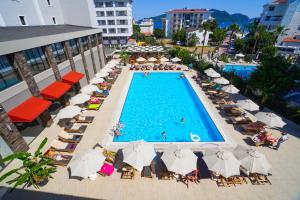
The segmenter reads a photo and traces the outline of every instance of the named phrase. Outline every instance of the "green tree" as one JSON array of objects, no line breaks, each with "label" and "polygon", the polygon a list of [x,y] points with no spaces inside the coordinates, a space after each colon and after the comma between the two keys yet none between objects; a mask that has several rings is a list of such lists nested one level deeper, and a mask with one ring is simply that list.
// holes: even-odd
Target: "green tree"
[{"label": "green tree", "polygon": [[154,29],[154,32],[153,33],[155,37],[160,39],[165,37],[165,34],[163,29]]},{"label": "green tree", "polygon": [[17,177],[7,182],[9,184],[14,184],[14,188],[24,184],[28,186],[32,184],[35,188],[39,188],[39,184],[48,179],[48,178],[52,178],[51,173],[54,173],[56,171],[56,167],[52,165],[53,160],[43,155],[41,150],[47,142],[47,138],[45,138],[34,153],[22,152],[16,152],[6,157],[2,160],[0,162],[6,162],[11,161],[17,159],[22,162],[22,166],[11,170],[0,177],[0,182],[4,181],[4,180],[12,175],[17,175]]},{"label": "green tree", "polygon": [[244,40],[240,39],[241,38],[236,38],[234,42],[235,48],[236,51],[239,52],[243,52],[245,45],[245,44]]},{"label": "green tree", "polygon": [[235,24],[231,24],[228,28],[228,31],[232,31],[231,32],[229,39],[229,44],[228,49],[229,51],[231,44],[230,46],[232,39],[233,35],[238,32],[240,31],[239,25],[238,25],[234,23]]},{"label": "green tree", "polygon": [[135,24],[133,24],[133,33],[140,33],[141,30],[139,26]]},{"label": "green tree", "polygon": [[290,64],[285,58],[278,56],[274,57],[270,56],[267,56],[262,59],[262,63],[260,67],[251,75],[250,80],[250,87],[255,90],[259,90],[262,94],[261,100],[261,104],[264,105],[270,100],[278,99],[283,93],[290,90],[294,85],[294,75],[297,69]]},{"label": "green tree", "polygon": [[122,62],[125,67],[126,63],[128,63],[129,58],[129,54],[125,52],[123,52],[120,54],[121,64]]},{"label": "green tree", "polygon": [[177,31],[173,33],[172,38],[172,39],[174,42],[179,41],[185,43],[186,41],[186,31],[184,29],[181,29],[177,30]]},{"label": "green tree", "polygon": [[209,21],[207,21],[203,23],[201,29],[204,30],[204,38],[202,42],[201,55],[201,59],[203,58],[203,54],[204,50],[205,39],[207,35],[207,32],[211,30],[211,25]]},{"label": "green tree", "polygon": [[286,31],[289,29],[286,29],[282,26],[277,26],[275,30],[272,32],[274,37],[274,40],[273,45],[275,45],[277,41],[279,36],[282,35],[286,35]]},{"label": "green tree", "polygon": [[198,39],[195,33],[193,33],[188,37],[187,44],[189,46],[196,46],[196,45],[198,41]]},{"label": "green tree", "polygon": [[134,24],[133,27],[133,35],[132,33],[131,38],[136,39],[138,41],[145,41],[145,35],[140,32],[140,28],[139,26]]},{"label": "green tree", "polygon": [[146,44],[151,45],[156,45],[157,43],[155,38],[151,36],[147,36],[147,38],[146,36],[144,42],[145,40]]},{"label": "green tree", "polygon": [[216,20],[214,18],[213,20],[209,20],[210,24],[210,29],[213,33],[215,30],[216,28],[217,30],[218,25]]},{"label": "green tree", "polygon": [[220,46],[223,42],[226,37],[226,30],[218,28],[216,28],[213,32],[212,37],[212,41],[216,43],[217,44],[217,48],[220,47]]}]

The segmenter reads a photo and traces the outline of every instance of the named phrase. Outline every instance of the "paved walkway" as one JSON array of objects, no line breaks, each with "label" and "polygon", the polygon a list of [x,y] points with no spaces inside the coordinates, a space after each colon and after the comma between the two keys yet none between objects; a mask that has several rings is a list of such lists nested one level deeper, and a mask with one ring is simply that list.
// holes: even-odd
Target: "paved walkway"
[{"label": "paved walkway", "polygon": [[[158,180],[156,177],[152,179],[142,178],[137,174],[134,180],[121,180],[119,171],[115,173],[110,177],[104,177],[98,176],[96,181],[69,179],[69,174],[67,168],[59,167],[52,180],[45,186],[37,190],[33,188],[27,188],[24,190],[17,190],[8,194],[3,198],[8,200],[15,199],[86,199],[148,199],[219,199],[268,199],[272,200],[279,199],[300,199],[300,193],[300,128],[294,124],[288,122],[287,131],[291,134],[289,140],[283,144],[279,152],[266,147],[260,147],[259,150],[266,155],[273,167],[270,179],[272,185],[257,186],[249,184],[228,188],[218,188],[215,182],[206,177],[202,178],[200,184],[190,184],[188,189],[184,184],[173,181],[168,181]],[[83,138],[74,153],[75,154],[91,148],[97,143],[101,143],[103,138],[107,135],[114,122],[115,117],[118,103],[129,73],[128,69],[124,69],[122,73],[114,84],[110,93],[99,111],[89,111],[84,114],[96,116],[93,124],[89,124]],[[240,133],[231,125],[225,124],[225,119],[220,116],[218,111],[197,85],[197,91],[200,95],[207,109],[216,116],[214,120],[218,120],[225,130],[227,135],[238,144],[246,145],[244,140],[248,137]],[[50,141],[57,138],[57,133],[62,130],[55,124],[45,129],[30,145],[31,149],[35,149],[44,137],[48,137]],[[10,168],[16,163],[12,163],[8,168]]]}]

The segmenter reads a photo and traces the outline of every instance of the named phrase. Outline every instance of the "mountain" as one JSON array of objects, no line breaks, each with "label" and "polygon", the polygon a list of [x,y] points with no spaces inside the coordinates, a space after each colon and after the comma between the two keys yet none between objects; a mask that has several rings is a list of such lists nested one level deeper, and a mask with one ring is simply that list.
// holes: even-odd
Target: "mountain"
[{"label": "mountain", "polygon": [[248,24],[249,24],[250,20],[251,19],[247,16],[243,14],[238,13],[234,14],[229,14],[228,12],[224,11],[222,11],[214,9],[210,9],[211,13],[212,12],[211,16],[216,19],[216,20],[221,28],[225,28],[232,24],[232,23],[236,23],[243,27]]}]

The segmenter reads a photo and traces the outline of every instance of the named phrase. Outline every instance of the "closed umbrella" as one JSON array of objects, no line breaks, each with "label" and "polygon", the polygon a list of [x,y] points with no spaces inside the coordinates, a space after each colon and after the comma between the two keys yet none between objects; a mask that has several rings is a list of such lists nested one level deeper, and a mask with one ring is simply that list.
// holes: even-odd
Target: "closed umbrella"
[{"label": "closed umbrella", "polygon": [[73,157],[68,166],[70,167],[71,172],[71,176],[75,176],[79,177],[86,178],[91,175],[96,173],[101,167],[105,159],[105,158],[99,149],[91,149],[90,150],[82,152],[82,153],[75,155]]},{"label": "closed umbrella", "polygon": [[171,61],[177,63],[175,62],[180,62],[182,60],[180,58],[176,57],[174,58],[172,58]]},{"label": "closed umbrella", "polygon": [[259,110],[259,106],[253,102],[253,101],[249,99],[244,99],[246,100],[238,100],[236,104],[237,105],[242,108],[249,111],[255,111]]},{"label": "closed umbrella", "polygon": [[237,88],[233,85],[226,85],[228,86],[223,86],[222,89],[223,91],[231,94],[235,94],[239,92],[239,89]]},{"label": "closed umbrella", "polygon": [[283,122],[282,118],[278,116],[271,112],[260,112],[255,115],[257,119],[258,120],[263,122],[267,124],[268,126],[273,127],[282,127],[287,123]]},{"label": "closed umbrella", "polygon": [[240,167],[241,163],[236,159],[232,152],[218,149],[219,148],[214,148],[216,149],[210,149],[205,151],[203,158],[209,170],[221,175],[227,178],[231,176],[238,175],[240,174]]},{"label": "closed umbrella", "polygon": [[139,171],[143,171],[142,170],[144,166],[148,166],[152,163],[151,162],[156,155],[153,144],[152,143],[148,143],[142,140],[139,141],[131,142],[122,150],[123,154],[123,162],[124,162],[130,165]]},{"label": "closed umbrella", "polygon": [[81,113],[81,108],[80,108],[77,106],[69,105],[71,106],[68,106],[60,110],[56,117],[56,119],[59,119],[72,118],[77,115]]},{"label": "closed umbrella", "polygon": [[140,57],[135,60],[138,62],[145,62],[147,60],[145,58],[141,57]]},{"label": "closed umbrella", "polygon": [[222,85],[226,85],[230,83],[228,80],[222,77],[214,79],[213,83],[214,82]]},{"label": "closed umbrella", "polygon": [[96,74],[96,77],[102,78],[108,76],[109,75],[108,72],[102,71],[100,71],[100,72]]},{"label": "closed umbrella", "polygon": [[76,95],[70,99],[70,104],[74,105],[76,104],[80,104],[85,102],[89,100],[90,99],[90,95],[84,94],[85,93],[80,93]]},{"label": "closed umbrella", "polygon": [[101,91],[97,86],[93,85],[88,85],[84,86],[81,90],[81,92],[85,94],[92,95],[94,91],[95,92],[96,91],[101,92]]},{"label": "closed umbrella", "polygon": [[256,150],[250,147],[246,147],[239,145],[235,148],[234,153],[234,154],[239,161],[240,161],[243,168],[244,168],[251,173],[257,173],[261,174],[268,175],[269,172],[271,168],[271,164],[269,163],[264,155]]},{"label": "closed umbrella", "polygon": [[179,146],[175,145],[171,145],[163,154],[161,158],[165,164],[168,170],[182,175],[185,175],[197,169],[197,156],[188,148],[180,148]]},{"label": "closed umbrella", "polygon": [[112,71],[112,69],[108,67],[106,67],[102,69],[102,71],[107,73]]},{"label": "closed umbrella", "polygon": [[157,59],[153,57],[152,57],[148,59],[149,62],[153,62],[157,61]]},{"label": "closed umbrella", "polygon": [[237,57],[241,57],[239,58],[245,57],[245,55],[241,53],[234,55]]},{"label": "closed umbrella", "polygon": [[92,79],[91,78],[90,83],[95,84],[101,83],[104,82],[104,79],[99,77],[96,77]]}]

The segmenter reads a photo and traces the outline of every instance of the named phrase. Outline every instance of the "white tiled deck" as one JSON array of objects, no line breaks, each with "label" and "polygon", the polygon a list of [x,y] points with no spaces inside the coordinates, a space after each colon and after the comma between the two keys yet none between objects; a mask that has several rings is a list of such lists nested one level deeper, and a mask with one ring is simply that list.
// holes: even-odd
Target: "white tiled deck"
[{"label": "white tiled deck", "polygon": [[[266,147],[260,147],[259,150],[266,155],[273,167],[272,172],[273,175],[269,178],[273,185],[257,186],[249,184],[228,188],[218,188],[214,181],[207,179],[201,179],[201,184],[190,184],[188,189],[184,184],[173,181],[163,181],[156,178],[150,179],[142,178],[137,174],[134,180],[121,180],[119,171],[115,173],[110,177],[104,177],[98,176],[97,181],[69,179],[68,168],[59,167],[52,180],[38,191],[33,188],[26,188],[26,190],[17,190],[7,195],[5,199],[46,199],[75,199],[75,197],[82,197],[82,199],[188,199],[292,199],[300,199],[300,148],[300,128],[294,124],[287,121],[288,125],[286,130],[291,134],[289,140],[283,144],[279,152]],[[122,98],[124,101],[126,94],[124,88],[128,87],[128,78],[130,74],[128,69],[124,69],[122,73],[115,83],[109,95],[98,112],[89,111],[84,114],[96,116],[94,122],[88,126],[83,138],[76,150],[74,154],[84,151],[91,148],[97,143],[103,144],[110,140],[108,136],[110,130],[117,120],[122,108]],[[243,135],[235,130],[233,126],[226,123],[224,118],[221,117],[218,111],[201,90],[200,88],[191,81],[202,101],[220,130],[224,136],[234,143],[246,145],[244,140],[247,136]],[[30,145],[31,149],[35,149],[38,144],[42,141],[44,137],[48,137],[50,141],[55,138],[61,129],[55,124],[49,128],[45,129],[35,141]],[[191,72],[186,72],[187,76],[191,76]]]}]

